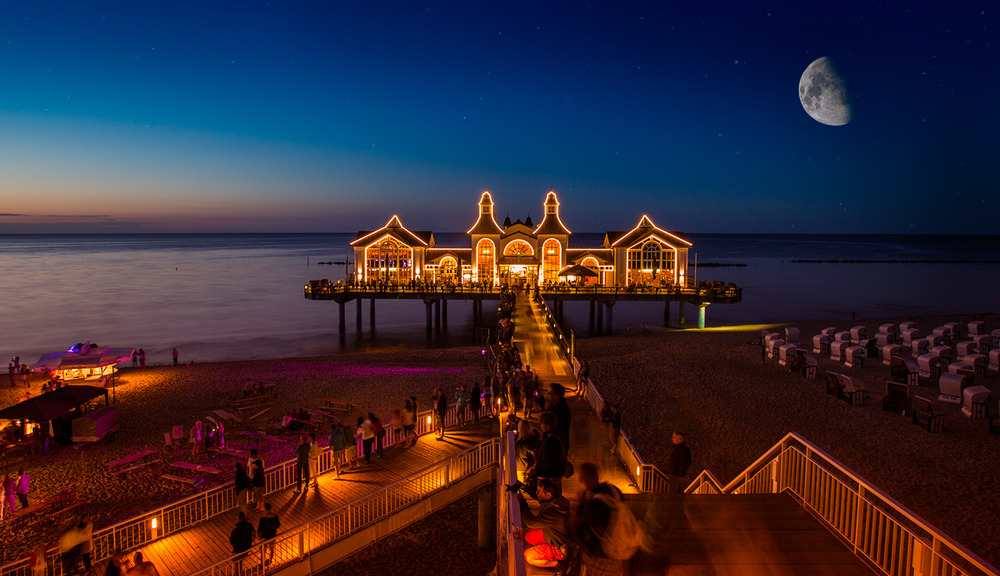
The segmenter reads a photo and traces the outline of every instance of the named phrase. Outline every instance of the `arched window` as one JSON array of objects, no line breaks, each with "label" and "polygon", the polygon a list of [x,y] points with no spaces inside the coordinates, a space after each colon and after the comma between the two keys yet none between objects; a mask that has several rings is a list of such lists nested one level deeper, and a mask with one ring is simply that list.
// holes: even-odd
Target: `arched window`
[{"label": "arched window", "polygon": [[549,239],[544,244],[542,249],[543,253],[542,259],[543,263],[543,282],[558,282],[559,278],[558,274],[560,270],[561,260],[561,245],[556,239]]},{"label": "arched window", "polygon": [[660,266],[662,251],[661,246],[656,241],[650,241],[643,245],[642,250],[641,268],[648,270],[656,270],[662,267]]},{"label": "arched window", "polygon": [[676,281],[675,274],[676,249],[651,237],[640,246],[628,250],[628,272],[629,282],[646,283],[655,281],[668,283]]},{"label": "arched window", "polygon": [[381,280],[402,282],[410,280],[412,260],[412,249],[390,238],[384,240],[366,248],[367,272],[366,277],[370,280]]},{"label": "arched window", "polygon": [[530,244],[523,240],[515,240],[506,245],[504,252],[505,255],[513,255],[517,256],[524,255],[530,255],[534,253]]},{"label": "arched window", "polygon": [[494,284],[495,272],[496,250],[492,241],[488,239],[483,239],[478,243],[476,252],[477,264],[477,278],[481,283]]},{"label": "arched window", "polygon": [[441,281],[455,280],[455,276],[457,271],[457,263],[455,259],[451,257],[445,257],[441,262],[438,273],[438,280]]}]

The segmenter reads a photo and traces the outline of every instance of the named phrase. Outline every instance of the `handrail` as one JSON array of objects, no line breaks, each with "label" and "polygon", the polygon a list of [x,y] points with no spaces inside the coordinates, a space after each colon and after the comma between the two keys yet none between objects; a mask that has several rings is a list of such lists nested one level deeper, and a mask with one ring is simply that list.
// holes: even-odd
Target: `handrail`
[{"label": "handrail", "polygon": [[[180,531],[194,525],[230,511],[238,506],[232,480],[207,490],[167,504],[153,510],[95,531],[93,535],[93,562],[97,563],[107,559],[118,550],[127,551],[139,548],[157,539]],[[270,494],[276,491],[288,488],[295,484],[295,459],[290,459],[265,469],[265,493]],[[32,572],[26,557],[0,567],[0,576],[27,576]],[[433,410],[419,412],[415,424],[416,432],[419,436],[433,431]],[[47,549],[47,559],[52,567],[53,576],[62,576],[61,550],[57,547]],[[324,447],[319,457],[317,473],[321,474],[334,469],[334,461],[329,447]],[[444,423],[450,427],[458,424],[457,405],[450,404]],[[383,440],[383,448],[395,445],[396,439],[389,428]],[[362,454],[362,443],[357,441],[358,457]]]},{"label": "handrail", "polygon": [[[313,552],[359,531],[462,479],[495,465],[499,459],[500,443],[499,438],[492,438],[448,458],[320,515],[285,532],[276,538],[259,543],[246,552],[232,555],[198,571],[192,572],[189,576],[232,576],[242,573],[238,568],[237,559],[243,570],[272,570],[281,565],[301,560]],[[265,568],[265,555],[273,548],[273,558]]]},{"label": "handrail", "polygon": [[516,492],[506,490],[506,486],[515,484],[518,480],[516,445],[516,434],[511,430],[501,437],[502,455],[500,462],[501,469],[497,486],[498,519],[497,534],[501,538],[498,542],[498,565],[495,573],[517,576],[524,576],[527,570],[524,555],[524,542],[514,530],[520,531],[522,524],[519,501]]}]

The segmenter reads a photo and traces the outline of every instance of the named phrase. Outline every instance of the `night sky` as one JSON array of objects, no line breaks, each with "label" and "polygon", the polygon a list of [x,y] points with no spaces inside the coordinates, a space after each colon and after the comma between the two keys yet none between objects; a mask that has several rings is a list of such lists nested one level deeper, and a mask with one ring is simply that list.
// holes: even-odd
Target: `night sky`
[{"label": "night sky", "polygon": [[[545,192],[556,190],[565,223],[576,233],[628,229],[646,212],[660,227],[688,232],[849,233],[1000,233],[1000,69],[997,4],[988,2],[846,3],[811,2],[745,3],[681,2],[620,3],[486,2],[146,2],[4,2],[0,13],[0,232],[338,232],[379,227],[395,212],[412,228],[462,232],[474,223],[479,195],[487,187],[497,203],[497,216],[540,220]],[[846,126],[826,126],[809,117],[798,100],[798,79],[813,59],[832,57],[849,87],[854,118]]]}]

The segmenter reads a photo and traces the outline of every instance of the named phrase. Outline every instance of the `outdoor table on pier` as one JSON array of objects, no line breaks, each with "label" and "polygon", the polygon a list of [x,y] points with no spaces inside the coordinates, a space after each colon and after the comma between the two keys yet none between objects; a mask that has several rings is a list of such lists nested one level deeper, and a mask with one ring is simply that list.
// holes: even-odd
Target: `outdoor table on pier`
[{"label": "outdoor table on pier", "polygon": [[277,443],[289,443],[289,440],[260,432],[245,430],[240,432],[240,435],[251,438],[259,442],[261,440],[266,440]]},{"label": "outdoor table on pier", "polygon": [[158,449],[150,449],[107,463],[108,467],[115,467],[126,464],[130,464],[146,457],[157,453]]},{"label": "outdoor table on pier", "polygon": [[326,398],[325,401],[326,407],[335,412],[351,413],[355,408],[357,404],[350,402],[336,399]]},{"label": "outdoor table on pier", "polygon": [[224,420],[232,420],[238,423],[242,423],[242,419],[224,410],[218,409],[213,411],[218,417]]},{"label": "outdoor table on pier", "polygon": [[207,473],[219,475],[223,471],[215,467],[186,462],[174,462],[170,465],[177,467]]}]

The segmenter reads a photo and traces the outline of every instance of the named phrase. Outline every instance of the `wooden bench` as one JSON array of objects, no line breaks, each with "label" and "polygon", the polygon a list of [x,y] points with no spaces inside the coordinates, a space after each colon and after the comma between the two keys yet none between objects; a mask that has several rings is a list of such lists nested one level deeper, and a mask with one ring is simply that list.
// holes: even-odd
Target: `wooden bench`
[{"label": "wooden bench", "polygon": [[912,400],[912,422],[915,424],[925,428],[928,432],[942,432],[944,413],[935,413],[932,404],[930,400],[916,395]]},{"label": "wooden bench", "polygon": [[356,403],[336,399],[326,398],[325,403],[326,407],[334,412],[343,412],[346,414],[353,412],[356,407]]},{"label": "wooden bench", "polygon": [[158,463],[162,461],[161,459],[155,459],[137,464],[133,466],[116,471],[117,475],[137,470],[153,464]]},{"label": "wooden bench", "polygon": [[197,489],[198,489],[203,482],[204,482],[204,478],[197,478],[197,479],[178,476],[170,474],[162,474],[161,478],[189,485]]},{"label": "wooden bench", "polygon": [[244,451],[232,448],[224,447],[212,447],[208,449],[211,452],[223,454],[240,458],[246,458],[248,455],[248,453]]},{"label": "wooden bench", "polygon": [[268,407],[252,415],[247,418],[247,421],[252,422],[258,418],[269,412],[271,408],[269,407]]},{"label": "wooden bench", "polygon": [[273,402],[267,402],[259,404],[254,404],[235,407],[247,420],[246,414],[253,412],[265,411],[270,410],[273,406]]},{"label": "wooden bench", "polygon": [[242,423],[243,421],[242,419],[224,410],[218,409],[213,411],[217,416],[223,420],[232,420],[238,423]]},{"label": "wooden bench", "polygon": [[[89,503],[85,500],[80,500],[71,504],[60,507],[43,516],[36,518],[27,524],[26,527],[31,527],[50,519],[54,519]],[[24,511],[28,510],[30,508],[25,508]]]},{"label": "wooden bench", "polygon": [[146,457],[157,453],[157,449],[149,449],[108,463],[108,467],[114,467],[135,462]]},{"label": "wooden bench", "polygon": [[180,468],[192,470],[217,475],[222,473],[222,470],[214,467],[192,463],[186,462],[174,462],[170,465]]},{"label": "wooden bench", "polygon": [[261,394],[259,395],[247,397],[234,401],[234,406],[239,407],[257,405],[257,404],[272,403],[275,399],[276,394]]}]

